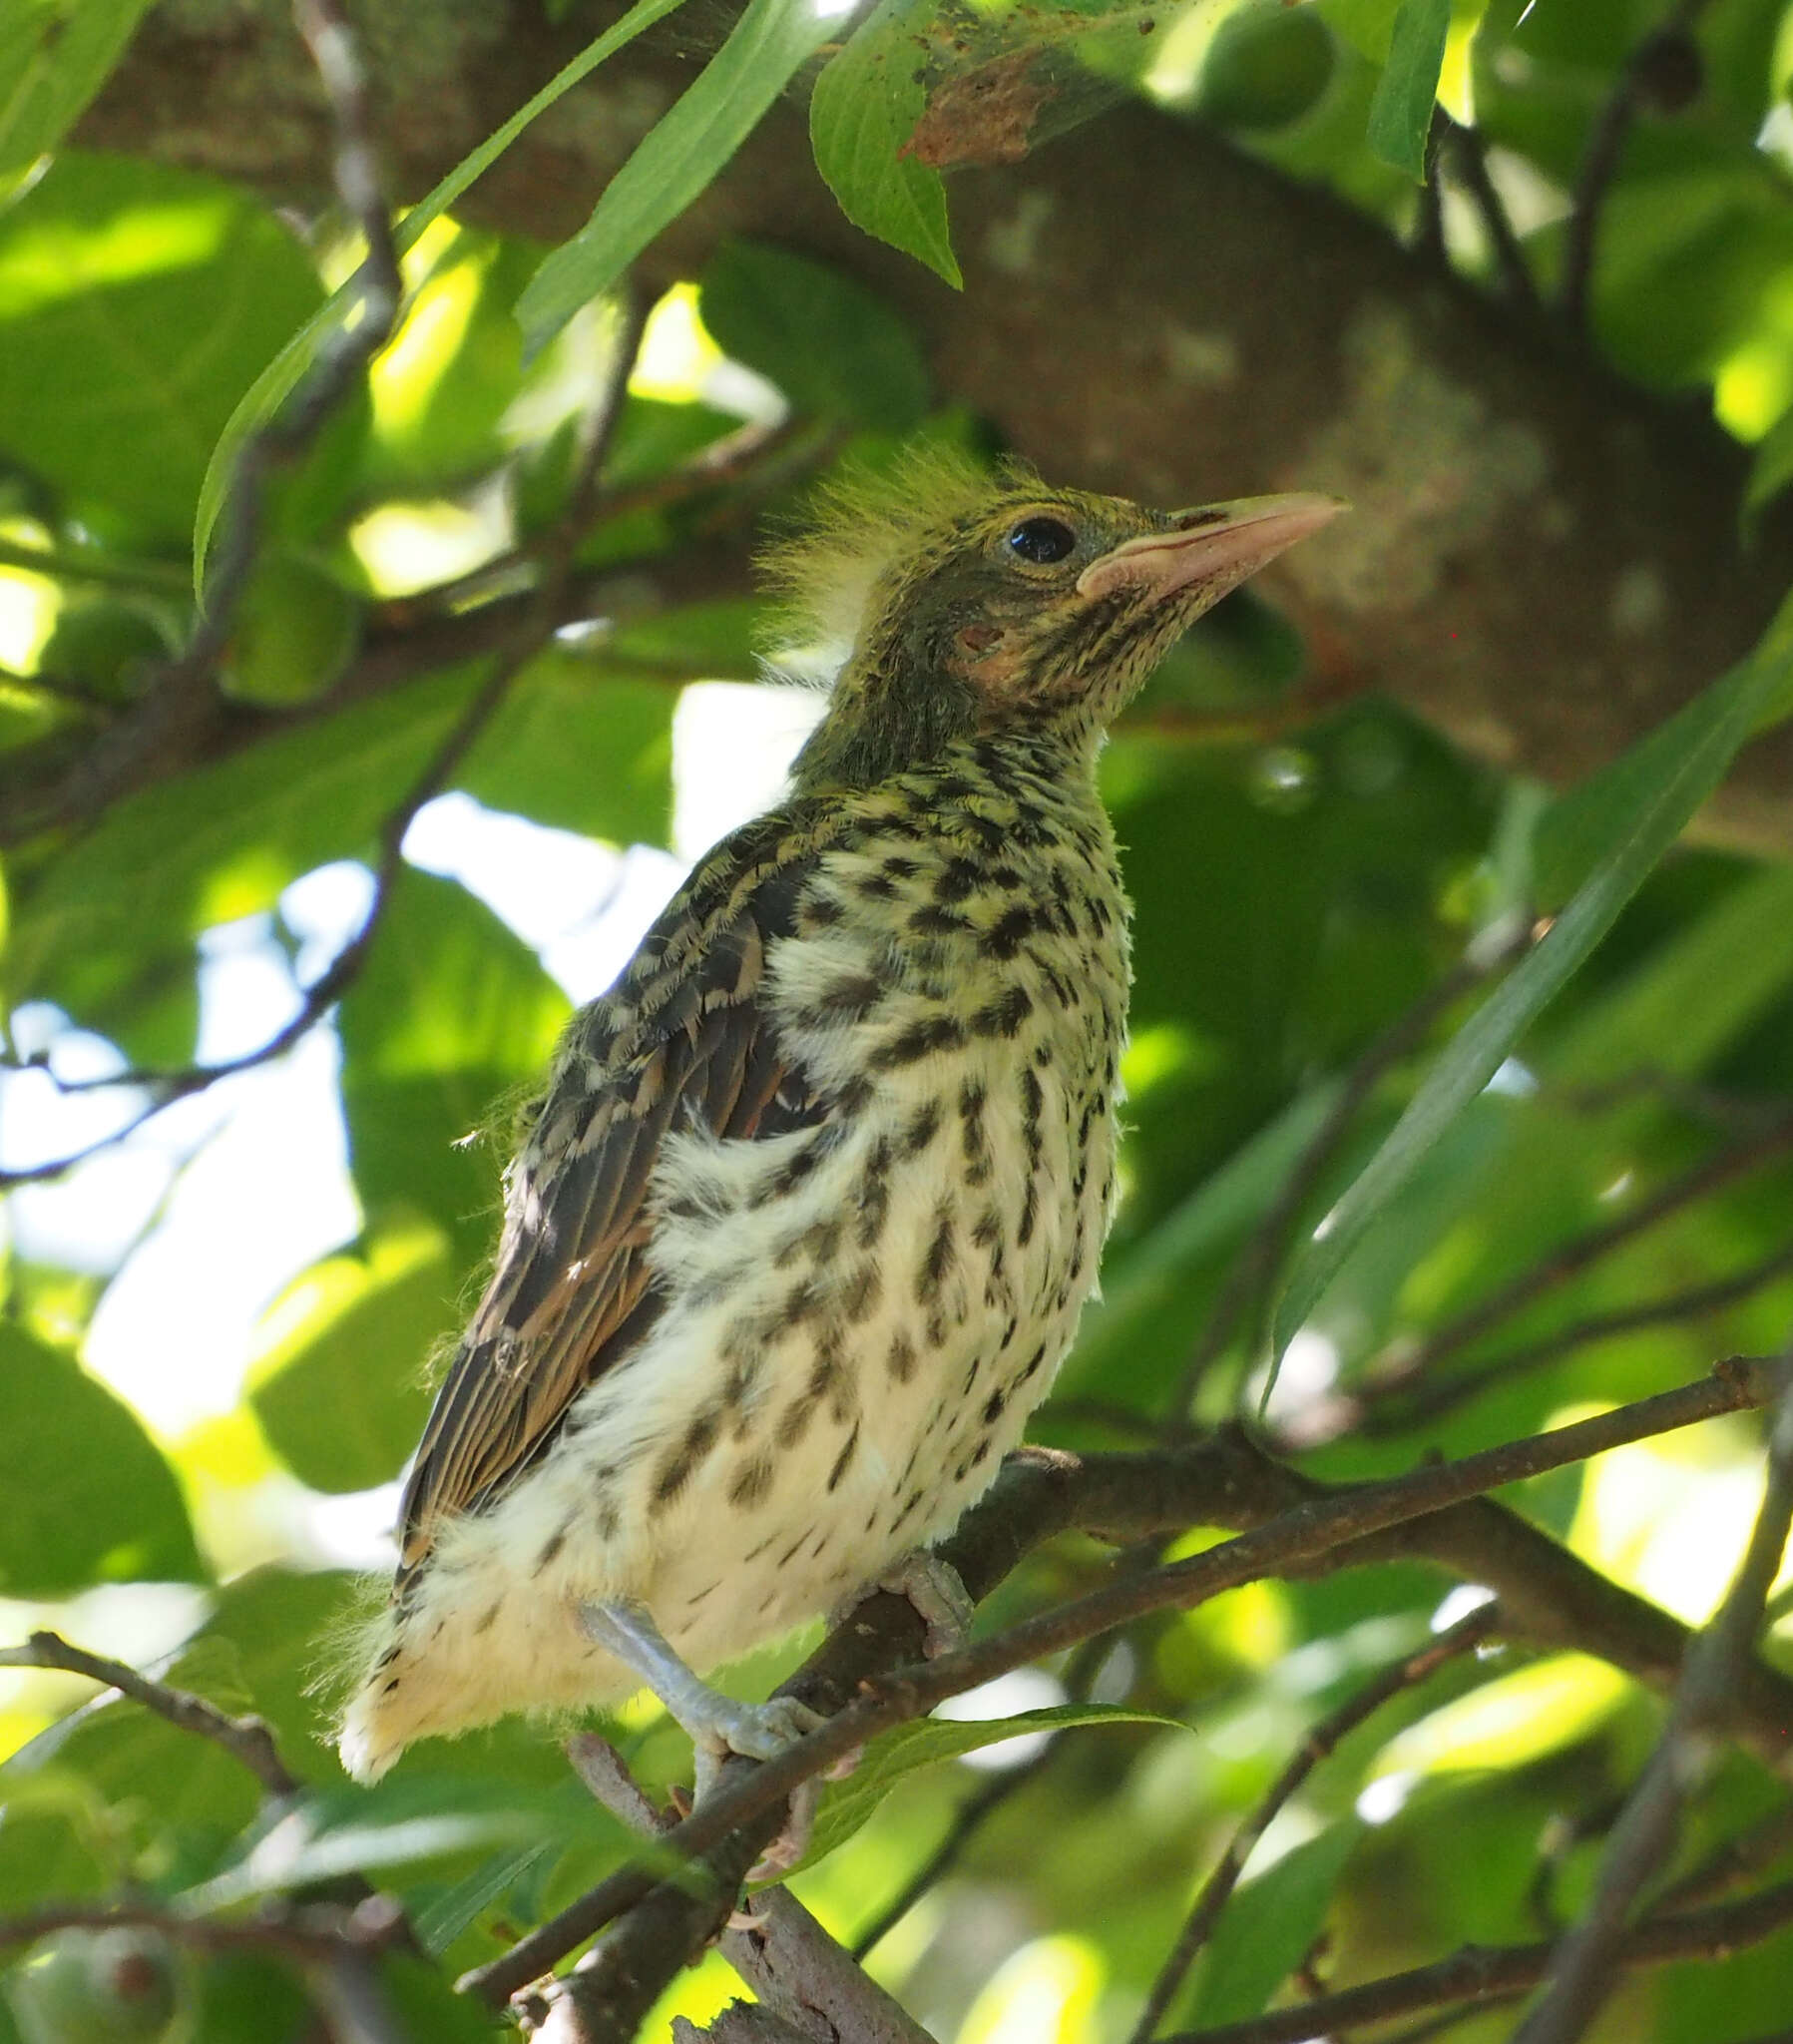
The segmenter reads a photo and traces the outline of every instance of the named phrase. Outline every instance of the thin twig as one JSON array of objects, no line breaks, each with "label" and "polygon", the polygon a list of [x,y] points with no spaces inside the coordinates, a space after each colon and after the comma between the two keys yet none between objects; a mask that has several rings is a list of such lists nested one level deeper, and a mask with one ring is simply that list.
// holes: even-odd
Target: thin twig
[{"label": "thin twig", "polygon": [[120,1692],[182,1730],[214,1742],[254,1775],[269,1795],[282,1798],[296,1793],[302,1786],[281,1762],[269,1726],[258,1716],[231,1717],[197,1695],[156,1681],[120,1662],[88,1652],[50,1631],[37,1631],[20,1647],[0,1648],[0,1667],[48,1670],[76,1674]]},{"label": "thin twig", "polygon": [[1394,1664],[1314,1726],[1271,1787],[1237,1829],[1200,1890],[1178,1937],[1152,1985],[1130,2037],[1130,2044],[1147,2044],[1232,1895],[1250,1855],[1274,1818],[1322,1762],[1354,1731],[1391,1699],[1423,1683],[1441,1667],[1484,1642],[1499,1621],[1499,1606],[1489,1601],[1398,1664]]},{"label": "thin twig", "polygon": [[1662,1736],[1609,1837],[1595,1890],[1581,1920],[1559,1944],[1544,1994],[1516,2032],[1514,2044],[1573,2044],[1593,2021],[1619,1975],[1627,1919],[1639,1894],[1671,1856],[1687,1797],[1716,1759],[1717,1739],[1729,1722],[1741,1669],[1751,1657],[1769,1590],[1780,1567],[1793,1519],[1793,1388],[1780,1396],[1772,1421],[1765,1490],[1745,1554],[1719,1610],[1690,1648]]},{"label": "thin twig", "polygon": [[1356,1431],[1371,1437],[1402,1431],[1473,1399],[1497,1384],[1508,1382],[1577,1348],[1647,1328],[1695,1318],[1735,1303],[1793,1270],[1793,1246],[1786,1247],[1723,1278],[1606,1313],[1588,1316],[1532,1342],[1517,1345],[1467,1373],[1424,1383],[1403,1400],[1372,1404],[1359,1416]]},{"label": "thin twig", "polygon": [[375,1952],[402,1942],[409,1934],[403,1915],[389,1896],[371,1895],[347,1910],[331,1904],[273,1905],[247,1917],[192,1916],[161,1903],[134,1899],[50,1905],[0,1920],[0,1949],[14,1949],[70,1929],[138,1927],[158,1932],[174,1943],[205,1951],[243,1949],[266,1951],[302,1964],[333,1964],[346,1952]]},{"label": "thin twig", "polygon": [[1249,1305],[1259,1310],[1305,1207],[1376,1086],[1391,1067],[1419,1047],[1437,1022],[1459,999],[1519,957],[1535,939],[1528,926],[1471,951],[1376,1038],[1346,1074],[1337,1097],[1233,1263],[1179,1379],[1169,1430],[1187,1430],[1191,1407],[1201,1384]]},{"label": "thin twig", "polygon": [[1447,267],[1448,256],[1443,229],[1442,189],[1440,182],[1439,160],[1445,122],[1450,117],[1435,103],[1425,143],[1422,180],[1418,191],[1415,223],[1409,246],[1417,259],[1435,269]]},{"label": "thin twig", "polygon": [[[859,1684],[858,1698],[770,1762],[730,1765],[716,1792],[665,1836],[684,1856],[700,1855],[783,1805],[795,1788],[883,1731],[922,1715],[949,1697],[1156,1610],[1191,1608],[1249,1581],[1311,1565],[1340,1548],[1495,1489],[1638,1440],[1776,1400],[1790,1377],[1785,1358],[1731,1358],[1698,1382],[1569,1425],[1382,1483],[1313,1498],[1195,1556],[1106,1587],[934,1661]],[[613,1874],[499,1958],[465,1975],[460,1985],[494,2007],[660,1886],[653,1872],[628,1866]],[[984,1528],[971,1521],[944,1551],[975,1597],[990,1585],[990,1559],[969,1544]],[[806,1683],[802,1672],[780,1693],[801,1694]],[[1009,1546],[997,1579],[1021,1557]]]},{"label": "thin twig", "polygon": [[[1547,1973],[1555,1947],[1549,1941],[1517,1946],[1467,1946],[1442,1961],[1272,2011],[1248,2020],[1165,2036],[1159,2044],[1298,2044],[1351,2026],[1379,2022],[1447,2004],[1481,2007],[1533,1988]],[[1793,1880],[1740,1901],[1653,1920],[1624,1933],[1619,1957],[1626,1970],[1692,1958],[1726,1954],[1767,1938],[1793,1922]]]},{"label": "thin twig", "polygon": [[1789,1800],[1738,1834],[1722,1842],[1654,1898],[1652,1913],[1708,1901],[1742,1879],[1773,1864],[1793,1846],[1793,1800]]},{"label": "thin twig", "polygon": [[1440,107],[1436,111],[1444,142],[1450,145],[1450,161],[1468,189],[1491,245],[1503,293],[1510,307],[1531,314],[1541,308],[1531,268],[1488,169],[1483,141],[1477,130],[1457,122]]},{"label": "thin twig", "polygon": [[1585,332],[1598,226],[1603,203],[1633,123],[1645,103],[1650,72],[1668,40],[1684,43],[1706,0],[1675,0],[1663,24],[1637,45],[1621,67],[1589,133],[1577,175],[1566,232],[1558,303],[1559,313],[1570,332],[1578,336]]},{"label": "thin twig", "polygon": [[1613,1221],[1570,1240],[1428,1336],[1395,1344],[1368,1370],[1360,1394],[1379,1399],[1406,1388],[1439,1363],[1529,1307],[1640,1234],[1793,1150],[1793,1117],[1785,1117],[1747,1141],[1720,1150]]}]

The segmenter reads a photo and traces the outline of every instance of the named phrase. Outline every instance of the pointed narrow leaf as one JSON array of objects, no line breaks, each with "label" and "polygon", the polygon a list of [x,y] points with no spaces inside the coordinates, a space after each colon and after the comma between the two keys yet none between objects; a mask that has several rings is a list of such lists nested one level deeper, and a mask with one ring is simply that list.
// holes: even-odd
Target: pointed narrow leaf
[{"label": "pointed narrow leaf", "polygon": [[802,1866],[819,1861],[860,1829],[902,1780],[918,1771],[1015,1738],[1093,1724],[1147,1724],[1183,1729],[1181,1721],[1121,1706],[1069,1704],[1026,1712],[1005,1719],[972,1721],[929,1719],[905,1725],[871,1743],[851,1777],[826,1792]]},{"label": "pointed narrow leaf", "polygon": [[646,137],[606,189],[586,227],[547,257],[520,298],[516,313],[524,331],[526,357],[533,357],[581,306],[613,285],[636,256],[706,188],[800,68],[833,31],[837,17],[806,0],[750,0],[730,35],[691,86]]},{"label": "pointed narrow leaf", "polygon": [[1554,851],[1541,866],[1585,868],[1585,876],[1542,941],[1473,1016],[1426,1077],[1393,1131],[1306,1246],[1295,1264],[1275,1315],[1275,1352],[1279,1358],[1353,1249],[1455,1116],[1485,1087],[1518,1040],[1586,957],[1719,780],[1739,747],[1764,721],[1784,714],[1793,680],[1793,600],[1787,601],[1754,653],[1588,784],[1565,799]]},{"label": "pointed narrow leaf", "polygon": [[67,7],[12,5],[0,9],[0,80],[7,81],[0,95],[0,188],[58,144],[101,87],[132,35],[150,0],[81,0]]}]

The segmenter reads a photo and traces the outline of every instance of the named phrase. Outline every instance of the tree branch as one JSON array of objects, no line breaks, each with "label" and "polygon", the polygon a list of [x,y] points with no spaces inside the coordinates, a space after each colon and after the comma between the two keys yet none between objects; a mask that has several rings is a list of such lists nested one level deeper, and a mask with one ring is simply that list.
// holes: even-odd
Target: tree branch
[{"label": "tree branch", "polygon": [[193,1733],[221,1747],[255,1777],[268,1795],[281,1799],[297,1792],[301,1785],[280,1760],[269,1726],[258,1716],[231,1717],[192,1692],[177,1689],[146,1676],[120,1662],[87,1652],[50,1631],[37,1631],[20,1647],[0,1648],[0,1667],[51,1670],[76,1674],[113,1689],[139,1703],[183,1731]]},{"label": "tree branch", "polygon": [[[1707,0],[1676,0],[1662,25],[1639,43],[1624,63],[1590,130],[1577,176],[1566,233],[1558,308],[1565,323],[1577,337],[1585,332],[1597,231],[1606,193],[1618,166],[1624,143],[1639,112],[1652,102],[1666,111],[1677,111],[1698,88],[1699,56],[1690,31]],[[1691,92],[1682,87],[1663,92],[1661,81],[1676,74],[1692,81]]]},{"label": "tree branch", "polygon": [[[904,1600],[881,1595],[866,1602],[782,1690],[829,1716],[829,1722],[766,1764],[730,1762],[715,1794],[666,1834],[666,1843],[704,1862],[714,1885],[703,1900],[640,1867],[625,1867],[459,1984],[494,2007],[626,1911],[631,1919],[599,1948],[617,1992],[617,2035],[625,2036],[688,1952],[701,1946],[706,1910],[715,1921],[794,1788],[882,1731],[920,1715],[951,1695],[1156,1609],[1186,1608],[1265,1575],[1381,1558],[1389,1534],[1503,1485],[1659,1432],[1772,1401],[1790,1374],[1782,1359],[1731,1359],[1705,1380],[1560,1429],[1382,1483],[1313,1493],[1266,1518],[1229,1443],[1088,1459],[1036,1450],[1011,1457],[996,1485],[942,1550],[975,1599],[987,1595],[1039,1542],[1075,1525],[1120,1542],[1239,1515],[1254,1528],[1192,1558],[1124,1579],[921,1667],[919,1622]],[[1686,1633],[1660,1612],[1631,1639],[1612,1613],[1652,1610],[1566,1556],[1545,1536],[1526,1528],[1508,1562],[1526,1615],[1511,1614],[1516,1632],[1554,1638],[1589,1608],[1602,1644],[1576,1643],[1644,1673],[1657,1667],[1662,1634],[1681,1642]],[[1793,1686],[1752,1662],[1752,1682],[1740,1685],[1737,1705],[1753,1745],[1782,1757],[1793,1737]],[[1476,1572],[1493,1542],[1465,1543],[1459,1521],[1455,1546],[1477,1545]],[[1561,1558],[1550,1572],[1539,1570],[1540,1554]]]}]

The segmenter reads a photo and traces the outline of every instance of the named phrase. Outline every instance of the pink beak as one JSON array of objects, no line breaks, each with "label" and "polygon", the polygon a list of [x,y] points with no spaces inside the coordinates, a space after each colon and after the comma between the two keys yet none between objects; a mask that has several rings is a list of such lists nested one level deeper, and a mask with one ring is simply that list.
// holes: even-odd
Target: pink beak
[{"label": "pink beak", "polygon": [[1094,599],[1125,587],[1144,591],[1156,602],[1198,585],[1211,601],[1238,585],[1292,545],[1316,531],[1350,506],[1341,498],[1311,493],[1297,493],[1236,500],[1174,514],[1176,529],[1127,540],[1089,564],[1076,585],[1080,595]]}]

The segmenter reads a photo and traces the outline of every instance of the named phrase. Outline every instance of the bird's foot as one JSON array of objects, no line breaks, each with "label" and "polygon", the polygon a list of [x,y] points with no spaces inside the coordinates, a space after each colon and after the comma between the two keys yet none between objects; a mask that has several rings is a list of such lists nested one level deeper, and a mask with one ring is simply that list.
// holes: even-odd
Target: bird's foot
[{"label": "bird's foot", "polygon": [[866,1598],[879,1590],[905,1598],[925,1623],[924,1655],[932,1661],[963,1646],[975,1616],[975,1605],[956,1570],[932,1550],[918,1549],[909,1552],[835,1608],[828,1622],[835,1626]]},{"label": "bird's foot", "polygon": [[[655,1693],[693,1742],[695,1805],[715,1793],[722,1766],[733,1755],[761,1762],[772,1759],[825,1722],[823,1716],[792,1698],[775,1697],[762,1704],[741,1703],[705,1684],[674,1651],[643,1606],[616,1602],[581,1605],[579,1623],[591,1639],[621,1661]],[[807,1848],[820,1787],[809,1781],[792,1793],[786,1825],[749,1872],[749,1880],[773,1879],[795,1864]]]}]

